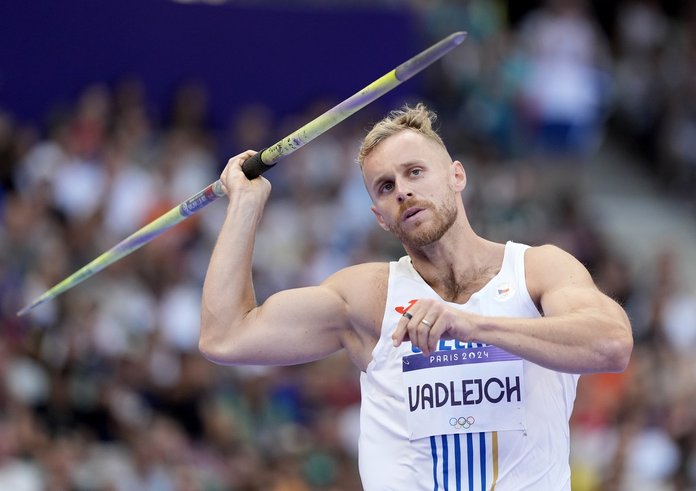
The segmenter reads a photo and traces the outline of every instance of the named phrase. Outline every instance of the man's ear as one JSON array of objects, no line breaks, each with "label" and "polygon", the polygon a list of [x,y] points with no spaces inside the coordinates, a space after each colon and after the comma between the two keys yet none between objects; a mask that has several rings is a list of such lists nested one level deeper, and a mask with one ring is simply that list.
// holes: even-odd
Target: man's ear
[{"label": "man's ear", "polygon": [[371,206],[371,210],[375,216],[380,227],[386,231],[390,231],[390,227],[386,224],[384,219],[382,215],[376,210],[375,206]]},{"label": "man's ear", "polygon": [[467,181],[466,173],[464,169],[463,164],[459,161],[453,161],[451,167],[451,171],[453,175],[454,181],[455,189],[459,192],[463,191],[466,187]]}]

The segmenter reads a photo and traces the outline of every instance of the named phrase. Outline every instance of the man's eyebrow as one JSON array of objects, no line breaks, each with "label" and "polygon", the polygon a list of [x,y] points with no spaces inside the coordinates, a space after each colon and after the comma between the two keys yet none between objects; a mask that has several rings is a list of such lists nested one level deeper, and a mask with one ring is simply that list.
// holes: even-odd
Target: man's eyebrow
[{"label": "man's eyebrow", "polygon": [[[425,163],[418,159],[413,159],[415,160],[410,160],[399,163],[397,166],[399,170],[403,170],[416,165],[422,165]],[[373,179],[371,183],[371,187],[375,187],[382,182],[391,180],[389,177],[391,173],[384,173],[378,175]]]},{"label": "man's eyebrow", "polygon": [[382,183],[389,180],[388,175],[389,174],[381,174],[377,176],[372,180],[371,186],[373,189],[376,188]]}]

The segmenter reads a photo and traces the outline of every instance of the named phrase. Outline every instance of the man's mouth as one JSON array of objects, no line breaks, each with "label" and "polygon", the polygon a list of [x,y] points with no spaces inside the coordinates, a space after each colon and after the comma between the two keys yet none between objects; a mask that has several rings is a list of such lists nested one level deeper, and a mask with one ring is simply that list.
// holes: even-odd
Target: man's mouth
[{"label": "man's mouth", "polygon": [[417,207],[411,207],[404,211],[401,216],[401,221],[405,221],[411,218],[419,213],[423,210],[423,208]]}]

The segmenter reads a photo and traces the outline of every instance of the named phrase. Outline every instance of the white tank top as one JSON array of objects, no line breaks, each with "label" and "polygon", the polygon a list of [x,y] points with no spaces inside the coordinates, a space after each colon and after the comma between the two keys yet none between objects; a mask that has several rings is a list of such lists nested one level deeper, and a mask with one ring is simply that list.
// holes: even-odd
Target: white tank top
[{"label": "white tank top", "polygon": [[[391,335],[404,311],[414,299],[427,298],[441,299],[412,267],[410,257],[406,256],[390,264],[387,298],[380,337],[372,353],[372,360],[361,377],[362,396],[359,459],[361,477],[365,491],[443,490],[548,491],[570,490],[569,445],[569,424],[579,375],[559,373],[505,353],[492,346],[469,344],[454,340],[441,340],[436,355],[442,355],[423,370],[406,371],[428,360],[420,354],[416,355],[409,341],[397,348],[393,348]],[[524,262],[525,245],[507,242],[501,270],[464,304],[448,304],[464,311],[483,315],[531,318],[540,316],[526,288]],[[448,431],[440,431],[427,415],[431,411],[448,411],[450,427],[442,420]],[[517,366],[517,374],[503,370],[510,378],[500,375],[481,376],[478,370],[494,366]],[[451,364],[447,360],[487,356],[490,350],[492,360],[513,360],[494,363]],[[430,378],[444,383],[407,382],[414,373],[429,374]],[[486,418],[491,420],[487,431],[471,432]],[[501,404],[510,406],[503,418],[495,412]],[[426,417],[419,422],[408,421],[422,409]]]}]

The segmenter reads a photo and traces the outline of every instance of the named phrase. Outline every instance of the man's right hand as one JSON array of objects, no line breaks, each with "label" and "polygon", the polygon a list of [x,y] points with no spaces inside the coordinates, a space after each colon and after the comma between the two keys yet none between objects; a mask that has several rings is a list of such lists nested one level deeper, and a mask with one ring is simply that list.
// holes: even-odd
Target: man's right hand
[{"label": "man's right hand", "polygon": [[269,197],[271,189],[271,185],[269,181],[262,176],[249,180],[244,174],[242,170],[242,166],[245,161],[255,155],[257,152],[252,150],[248,150],[240,154],[230,158],[222,172],[220,178],[224,192],[230,199],[230,203],[238,198],[243,200],[250,199],[257,206],[263,206]]}]

